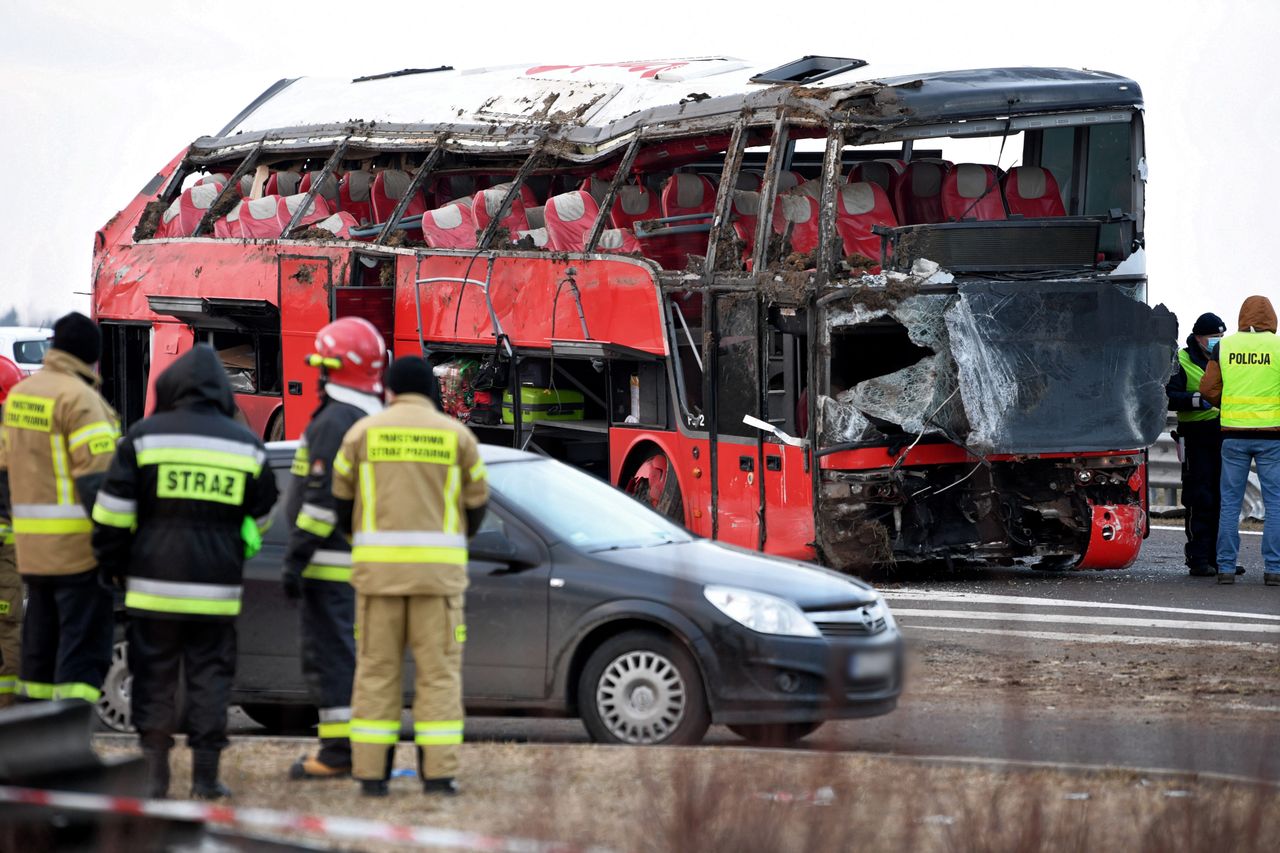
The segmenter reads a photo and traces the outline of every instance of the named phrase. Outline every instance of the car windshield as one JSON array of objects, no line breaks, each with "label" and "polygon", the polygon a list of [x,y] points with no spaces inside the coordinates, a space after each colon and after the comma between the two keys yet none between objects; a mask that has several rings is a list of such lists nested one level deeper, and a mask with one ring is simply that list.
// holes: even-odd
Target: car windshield
[{"label": "car windshield", "polygon": [[489,483],[508,503],[532,516],[552,531],[555,537],[586,551],[595,551],[645,547],[691,541],[691,536],[685,530],[600,480],[554,460],[530,460],[495,464],[488,469]]}]

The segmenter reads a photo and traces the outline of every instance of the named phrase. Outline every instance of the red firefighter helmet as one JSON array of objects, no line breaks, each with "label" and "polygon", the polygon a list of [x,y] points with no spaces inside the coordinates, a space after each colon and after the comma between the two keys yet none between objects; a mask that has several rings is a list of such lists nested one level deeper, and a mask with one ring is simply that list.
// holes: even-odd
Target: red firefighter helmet
[{"label": "red firefighter helmet", "polygon": [[383,389],[382,379],[387,357],[385,339],[372,323],[362,317],[343,317],[319,329],[315,343],[315,351],[308,359],[308,365],[325,369],[328,382],[367,393],[381,394]]},{"label": "red firefighter helmet", "polygon": [[26,377],[23,371],[10,359],[0,356],[0,404],[6,399],[8,394],[16,384]]}]

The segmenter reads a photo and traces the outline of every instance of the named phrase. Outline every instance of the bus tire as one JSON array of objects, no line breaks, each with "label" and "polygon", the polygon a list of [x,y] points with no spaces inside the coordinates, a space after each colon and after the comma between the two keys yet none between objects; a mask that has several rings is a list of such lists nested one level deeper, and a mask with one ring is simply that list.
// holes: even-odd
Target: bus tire
[{"label": "bus tire", "polygon": [[677,476],[666,454],[660,451],[656,451],[641,462],[634,472],[624,485],[624,491],[669,519],[681,525],[685,525],[685,516],[682,497]]},{"label": "bus tire", "polygon": [[283,441],[285,436],[284,411],[282,407],[273,413],[269,420],[268,425],[264,439],[267,441]]}]

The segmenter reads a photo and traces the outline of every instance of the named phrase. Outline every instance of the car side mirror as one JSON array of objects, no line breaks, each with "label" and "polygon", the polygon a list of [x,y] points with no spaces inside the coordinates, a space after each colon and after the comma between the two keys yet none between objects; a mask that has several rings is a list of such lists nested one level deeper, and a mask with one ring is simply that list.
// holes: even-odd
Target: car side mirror
[{"label": "car side mirror", "polygon": [[541,561],[529,548],[520,548],[500,530],[490,529],[480,531],[469,542],[469,554],[472,559],[503,563],[526,568],[536,565]]}]

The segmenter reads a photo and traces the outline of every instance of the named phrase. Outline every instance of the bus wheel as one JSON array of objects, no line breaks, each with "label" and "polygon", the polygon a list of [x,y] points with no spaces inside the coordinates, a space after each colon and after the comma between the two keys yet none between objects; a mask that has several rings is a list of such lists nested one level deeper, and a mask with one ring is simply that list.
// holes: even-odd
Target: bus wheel
[{"label": "bus wheel", "polygon": [[269,422],[265,439],[267,441],[283,441],[285,437],[284,416],[283,408],[273,414]]},{"label": "bus wheel", "polygon": [[624,490],[638,500],[650,506],[661,514],[679,524],[683,525],[685,521],[683,502],[677,476],[671,466],[668,458],[664,453],[656,452],[643,461],[625,485]]}]

